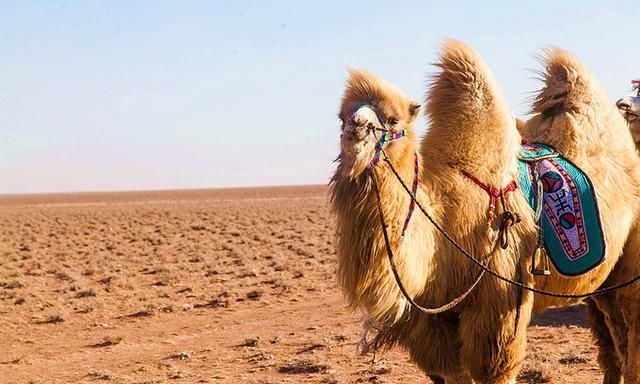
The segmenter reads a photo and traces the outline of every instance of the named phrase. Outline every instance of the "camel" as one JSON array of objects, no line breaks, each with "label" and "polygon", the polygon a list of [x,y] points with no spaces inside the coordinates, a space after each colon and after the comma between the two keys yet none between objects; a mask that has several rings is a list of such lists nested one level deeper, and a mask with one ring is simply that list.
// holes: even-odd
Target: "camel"
[{"label": "camel", "polygon": [[632,83],[635,91],[637,91],[637,96],[628,96],[618,100],[616,104],[619,109],[623,114],[628,123],[633,138],[637,148],[640,148],[640,81],[635,79]]},{"label": "camel", "polygon": [[[547,73],[545,79],[546,85],[534,103],[534,111],[538,114],[526,123],[524,138],[529,141],[538,141],[550,144],[578,164],[592,178],[600,201],[604,199],[616,199],[621,195],[614,192],[615,188],[607,176],[619,171],[629,177],[629,183],[620,185],[634,200],[639,190],[640,172],[636,164],[637,156],[633,156],[638,138],[621,122],[620,115],[612,106],[605,91],[585,65],[565,51],[556,48],[547,52]],[[640,328],[640,284],[635,284],[612,293],[591,298],[587,302],[593,326],[592,330],[599,348],[599,362],[605,374],[604,383],[640,383],[640,350],[637,346]],[[615,212],[622,208],[630,210],[624,220],[630,220],[631,227],[607,220],[604,225],[610,227],[607,235],[609,262],[594,272],[606,277],[606,285],[613,285],[639,274],[640,240],[638,236],[640,221],[637,215],[637,202],[626,201],[617,206],[615,201],[609,201],[607,209]],[[611,240],[622,240],[622,235],[629,233],[621,252],[617,252],[618,247],[612,247]],[[555,63],[549,61],[555,57],[562,58]],[[539,306],[536,295],[536,307],[544,308],[546,303]],[[612,217],[603,210],[603,218]],[[548,135],[552,130],[557,130],[558,134]],[[549,111],[554,111],[549,119]]]},{"label": "camel", "polygon": [[[551,145],[589,174],[597,191],[607,247],[607,257],[602,263],[582,276],[569,278],[553,273],[549,276],[535,276],[529,273],[538,233],[532,210],[520,191],[504,192],[504,205],[521,216],[521,222],[510,229],[508,248],[494,246],[500,220],[488,220],[488,194],[471,179],[502,189],[517,179],[517,158],[522,137],[489,68],[477,52],[461,41],[445,41],[426,99],[426,115],[430,124],[418,151],[413,124],[418,114],[418,104],[409,100],[397,87],[365,71],[351,69],[339,115],[342,122],[341,149],[330,185],[331,207],[336,220],[337,279],[352,307],[366,309],[371,326],[379,332],[368,344],[374,348],[400,346],[408,351],[412,360],[437,383],[514,383],[524,357],[527,325],[533,311],[578,301],[530,294],[487,274],[464,300],[448,312],[432,316],[414,309],[401,292],[392,272],[378,215],[379,206],[386,220],[397,271],[407,294],[422,306],[437,307],[454,299],[477,279],[479,272],[423,214],[407,215],[411,200],[386,163],[376,159],[386,155],[406,185],[411,185],[417,160],[420,171],[415,192],[416,200],[454,240],[501,275],[543,290],[574,294],[592,291],[604,284],[616,283],[640,272],[640,238],[628,235],[639,226],[636,213],[640,204],[640,163],[627,127],[595,78],[577,59],[559,48],[546,51],[544,85],[533,106],[534,115],[522,128],[524,139]],[[593,300],[593,313],[599,320],[602,351],[613,346],[617,358],[601,360],[611,383],[623,376],[626,383],[640,382],[640,323],[640,288],[635,285]],[[507,209],[499,203],[492,214],[500,218]],[[378,140],[382,131],[394,140]]]},{"label": "camel", "polygon": [[[592,326],[592,332],[599,347],[599,362],[601,367],[605,372],[604,384],[613,384],[622,382],[622,374],[623,366],[635,367],[636,372],[640,364],[636,356],[637,350],[629,352],[627,346],[629,339],[634,340],[636,335],[627,335],[634,330],[633,322],[623,318],[623,313],[615,307],[616,303],[631,298],[637,297],[637,290],[627,290],[614,295],[600,299],[598,304],[593,300],[587,300],[588,308]],[[640,89],[640,80],[632,80],[633,90],[637,92],[637,96],[628,96],[617,100],[616,105],[626,121],[637,149],[640,149]],[[623,270],[634,263],[635,253],[631,252],[631,257],[627,260],[624,256],[620,262],[620,266],[615,267],[613,281],[616,275],[624,274]],[[624,248],[632,248],[637,245],[631,244]],[[633,381],[627,378],[627,382],[636,382],[637,378]],[[597,307],[604,307],[605,313]],[[627,318],[632,317],[628,313]]]}]

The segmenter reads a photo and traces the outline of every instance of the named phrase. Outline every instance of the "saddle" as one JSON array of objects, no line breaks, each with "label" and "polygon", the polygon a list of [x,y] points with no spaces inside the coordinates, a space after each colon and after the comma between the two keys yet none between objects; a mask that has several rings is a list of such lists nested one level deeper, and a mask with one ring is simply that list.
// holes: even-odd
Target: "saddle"
[{"label": "saddle", "polygon": [[594,268],[604,260],[606,255],[605,239],[595,191],[590,179],[583,171],[567,159],[563,157],[552,147],[544,144],[522,144],[518,162],[519,184],[535,214],[540,230],[539,247],[543,247],[556,270],[561,274],[567,276],[578,276]]}]

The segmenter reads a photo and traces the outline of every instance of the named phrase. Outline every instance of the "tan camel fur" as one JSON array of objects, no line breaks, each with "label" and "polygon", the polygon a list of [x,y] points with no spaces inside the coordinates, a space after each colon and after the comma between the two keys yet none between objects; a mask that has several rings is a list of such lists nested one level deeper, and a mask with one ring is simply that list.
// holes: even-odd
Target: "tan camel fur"
[{"label": "tan camel fur", "polygon": [[[349,70],[350,75],[340,111],[342,123],[341,152],[338,158],[338,166],[331,183],[331,204],[337,220],[338,280],[353,307],[365,307],[373,326],[381,331],[372,343],[375,347],[409,343],[425,341],[425,348],[407,348],[417,354],[414,358],[427,372],[440,374],[448,378],[448,382],[471,383],[470,378],[455,381],[453,377],[464,373],[458,360],[459,339],[456,333],[457,314],[427,317],[417,313],[411,313],[391,274],[380,229],[376,199],[370,178],[364,170],[373,156],[376,137],[365,133],[369,124],[381,129],[378,116],[392,132],[408,131],[407,137],[388,143],[385,148],[386,153],[390,156],[405,183],[410,184],[412,180],[416,142],[413,124],[418,115],[419,105],[407,99],[403,93],[389,83],[365,71]],[[408,239],[399,250],[398,269],[410,294],[416,296],[422,293],[428,280],[433,280],[437,271],[433,255],[436,246],[433,228],[421,213],[415,213],[410,225]],[[381,164],[375,168],[383,200],[383,209],[392,234],[392,247],[397,248],[400,223],[405,219],[410,199],[389,170]],[[421,180],[417,197],[424,203],[428,191]],[[359,109],[364,103],[374,107],[377,116],[367,109]],[[405,255],[419,255],[413,258]]]},{"label": "tan camel fur", "polygon": [[[534,117],[522,128],[527,140],[548,143],[588,173],[597,190],[607,245],[608,258],[599,266],[578,278],[565,278],[554,271],[550,277],[531,277],[529,270],[537,234],[530,207],[519,190],[506,195],[506,207],[521,214],[523,221],[511,230],[509,248],[493,247],[493,237],[487,235],[488,195],[460,172],[468,172],[484,183],[500,188],[517,178],[516,162],[521,136],[493,76],[481,57],[470,47],[458,41],[446,41],[427,98],[426,114],[431,125],[420,146],[421,179],[417,197],[441,225],[472,253],[506,277],[516,279],[520,270],[524,282],[537,288],[564,293],[581,293],[597,289],[605,282],[619,281],[639,271],[640,238],[627,237],[634,224],[639,202],[640,163],[624,121],[590,72],[570,54],[558,49],[549,50],[545,57],[547,68],[544,85],[534,105]],[[527,326],[533,307],[538,311],[550,305],[565,305],[576,301],[550,298],[523,293],[519,302],[517,289],[487,275],[465,301],[446,314],[427,316],[409,307],[399,290],[390,269],[379,222],[376,198],[366,166],[373,156],[376,139],[373,128],[381,128],[378,117],[392,133],[407,128],[408,136],[388,143],[384,148],[406,184],[411,185],[416,144],[412,125],[417,116],[417,105],[406,98],[397,88],[365,71],[351,71],[341,107],[342,131],[338,166],[331,182],[331,205],[336,218],[336,247],[338,255],[338,280],[352,306],[365,308],[374,327],[380,332],[372,342],[374,347],[401,345],[426,373],[443,376],[450,382],[513,383],[524,358]],[[445,239],[418,210],[413,217],[405,240],[399,245],[399,234],[409,206],[409,198],[383,161],[372,167],[377,176],[399,273],[410,295],[423,306],[440,306],[460,294],[472,283],[479,271]],[[639,366],[636,334],[640,328],[637,305],[618,304],[624,298],[637,298],[637,287],[629,288],[610,298],[596,300],[598,314],[604,318],[621,360],[620,369],[628,383],[634,382]],[[615,310],[620,312],[621,325],[610,319]],[[628,264],[610,274],[618,259]],[[493,220],[492,231],[496,232],[499,220]],[[498,219],[504,208],[498,204]]]}]

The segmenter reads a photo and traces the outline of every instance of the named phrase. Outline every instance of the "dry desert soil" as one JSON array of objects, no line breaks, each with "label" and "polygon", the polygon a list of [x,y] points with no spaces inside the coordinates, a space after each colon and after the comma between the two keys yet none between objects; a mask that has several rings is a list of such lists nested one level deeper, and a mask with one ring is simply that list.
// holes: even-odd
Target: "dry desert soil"
[{"label": "dry desert soil", "polygon": [[[357,351],[363,314],[349,310],[335,281],[336,257],[333,246],[333,228],[325,185],[242,189],[0,196],[0,383],[398,383],[429,382],[399,348],[376,356],[360,356]],[[583,306],[579,305],[538,314],[528,329],[528,354],[518,383],[597,383],[602,381]]]}]

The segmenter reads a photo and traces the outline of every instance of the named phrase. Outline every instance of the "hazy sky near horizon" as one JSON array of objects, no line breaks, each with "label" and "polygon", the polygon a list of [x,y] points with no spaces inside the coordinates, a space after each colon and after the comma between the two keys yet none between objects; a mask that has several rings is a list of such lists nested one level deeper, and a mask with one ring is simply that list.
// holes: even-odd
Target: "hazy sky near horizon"
[{"label": "hazy sky near horizon", "polygon": [[[336,116],[348,66],[366,68],[394,83],[420,102],[442,39],[450,37],[466,40],[484,56],[497,78],[515,114],[522,116],[528,111],[530,95],[539,87],[532,70],[541,69],[534,56],[547,44],[562,46],[577,55],[592,69],[614,100],[630,92],[630,79],[640,77],[638,39],[635,33],[640,2],[633,0],[604,3],[595,1],[537,1],[533,4],[507,1],[449,2],[419,1],[271,1],[0,1],[0,193],[18,193],[189,188],[326,183],[335,166],[332,162],[338,152],[339,125]],[[425,121],[421,118],[418,129],[425,131]]]}]

